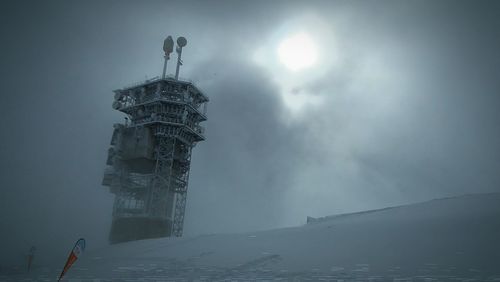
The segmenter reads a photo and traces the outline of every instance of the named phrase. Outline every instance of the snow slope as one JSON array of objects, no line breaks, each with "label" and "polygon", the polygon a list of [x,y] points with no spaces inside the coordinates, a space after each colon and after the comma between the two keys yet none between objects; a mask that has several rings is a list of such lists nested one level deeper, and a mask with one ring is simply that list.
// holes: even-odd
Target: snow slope
[{"label": "snow slope", "polygon": [[[241,234],[221,234],[207,235],[190,238],[167,238],[138,241],[114,245],[96,252],[87,252],[68,273],[67,278],[74,281],[98,278],[109,280],[143,281],[244,280],[301,280],[388,281],[398,280],[409,281],[466,281],[500,281],[500,193],[456,197],[397,207],[321,218],[304,226]],[[38,280],[48,279],[57,275],[55,270],[45,268],[37,270]],[[31,277],[17,276],[0,276],[0,280],[4,279],[25,278],[27,282]]]}]

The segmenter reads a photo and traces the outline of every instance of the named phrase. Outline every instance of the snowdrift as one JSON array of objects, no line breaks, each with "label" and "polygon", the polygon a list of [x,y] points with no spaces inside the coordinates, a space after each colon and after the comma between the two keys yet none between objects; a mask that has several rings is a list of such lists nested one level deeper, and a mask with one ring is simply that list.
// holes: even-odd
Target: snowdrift
[{"label": "snowdrift", "polygon": [[[459,281],[467,279],[471,281],[500,281],[500,194],[471,195],[435,200],[417,204],[314,219],[304,226],[241,234],[217,234],[186,238],[169,238],[146,240],[113,245],[99,251],[87,252],[66,276],[73,281],[92,279],[139,281],[164,281],[271,280],[300,280],[389,281],[396,279],[412,281],[430,281],[435,278],[441,281]],[[38,270],[38,278],[47,278],[57,272],[46,269]]]}]

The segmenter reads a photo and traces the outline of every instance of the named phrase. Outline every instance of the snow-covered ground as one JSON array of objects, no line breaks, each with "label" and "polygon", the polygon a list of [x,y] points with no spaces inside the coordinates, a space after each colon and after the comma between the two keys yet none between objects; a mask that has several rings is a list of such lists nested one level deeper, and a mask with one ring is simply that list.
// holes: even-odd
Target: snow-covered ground
[{"label": "snow-covered ground", "polygon": [[[273,281],[278,280],[291,281],[500,281],[500,194],[482,194],[443,199],[399,207],[321,218],[304,226],[241,234],[217,234],[186,238],[167,238],[138,241],[114,245],[98,251],[88,252],[71,268],[64,280],[71,281]],[[39,267],[30,275],[0,275],[1,281],[53,281],[61,269]]]}]

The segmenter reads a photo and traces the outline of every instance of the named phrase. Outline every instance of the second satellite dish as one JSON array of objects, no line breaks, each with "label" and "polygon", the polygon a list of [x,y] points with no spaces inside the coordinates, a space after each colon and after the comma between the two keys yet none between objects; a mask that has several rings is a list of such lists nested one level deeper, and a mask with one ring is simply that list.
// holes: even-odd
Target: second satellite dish
[{"label": "second satellite dish", "polygon": [[182,47],[186,46],[187,42],[187,39],[186,38],[181,36],[182,37],[178,37],[177,40],[177,45],[182,48]]}]

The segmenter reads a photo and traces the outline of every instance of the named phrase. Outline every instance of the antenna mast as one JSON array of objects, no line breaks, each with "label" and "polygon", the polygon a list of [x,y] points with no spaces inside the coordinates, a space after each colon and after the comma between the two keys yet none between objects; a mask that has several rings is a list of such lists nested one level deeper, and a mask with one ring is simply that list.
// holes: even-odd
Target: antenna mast
[{"label": "antenna mast", "polygon": [[164,58],[165,58],[164,63],[164,65],[162,75],[162,79],[165,79],[166,71],[167,67],[167,63],[170,58],[170,53],[174,52],[173,51],[173,47],[174,43],[173,40],[171,36],[168,36],[164,41],[163,49],[165,53]]},{"label": "antenna mast", "polygon": [[176,51],[178,54],[177,66],[176,67],[175,79],[178,80],[180,65],[182,65],[181,54],[182,56],[182,49],[185,45],[186,47],[187,42],[186,38],[181,36],[177,38],[177,46]]}]

